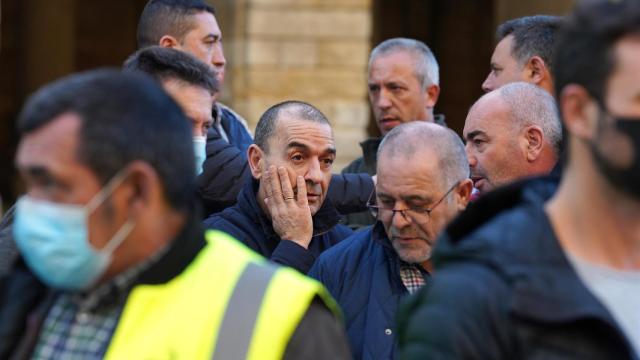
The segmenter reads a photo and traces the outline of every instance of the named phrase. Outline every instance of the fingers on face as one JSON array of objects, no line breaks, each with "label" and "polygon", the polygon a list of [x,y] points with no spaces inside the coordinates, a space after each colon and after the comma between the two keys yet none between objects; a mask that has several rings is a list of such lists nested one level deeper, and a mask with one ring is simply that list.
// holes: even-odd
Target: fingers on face
[{"label": "fingers on face", "polygon": [[296,183],[297,181],[297,202],[301,205],[308,205],[308,201],[305,180],[303,176],[297,176]]},{"label": "fingers on face", "polygon": [[294,198],[294,194],[287,171],[284,167],[278,167],[278,173],[283,199],[286,201],[292,201]]}]

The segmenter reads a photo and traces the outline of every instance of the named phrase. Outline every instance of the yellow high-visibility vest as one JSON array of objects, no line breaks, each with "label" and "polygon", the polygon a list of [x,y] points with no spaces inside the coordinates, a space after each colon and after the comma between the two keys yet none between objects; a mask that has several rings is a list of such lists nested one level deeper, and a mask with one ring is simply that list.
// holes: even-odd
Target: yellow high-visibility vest
[{"label": "yellow high-visibility vest", "polygon": [[136,286],[129,295],[111,342],[105,355],[105,359],[281,359],[293,333],[315,297],[319,296],[337,316],[339,311],[335,302],[321,284],[289,268],[276,267],[223,232],[211,231],[206,234],[208,243],[189,266],[179,275],[165,284]]}]

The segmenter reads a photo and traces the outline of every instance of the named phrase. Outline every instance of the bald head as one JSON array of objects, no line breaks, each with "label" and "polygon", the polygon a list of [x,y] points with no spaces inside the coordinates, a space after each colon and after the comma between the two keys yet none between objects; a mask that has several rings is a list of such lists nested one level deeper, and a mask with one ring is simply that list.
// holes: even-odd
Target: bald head
[{"label": "bald head", "polygon": [[472,106],[467,117],[463,133],[466,141],[466,148],[473,180],[479,190],[485,191],[520,178],[549,173],[557,161],[561,148],[562,139],[560,122],[555,101],[552,96],[540,87],[525,82],[515,82],[503,86],[483,96]]},{"label": "bald head", "polygon": [[440,172],[444,183],[451,183],[469,177],[469,168],[463,143],[458,135],[450,129],[436,124],[424,122],[409,122],[396,127],[385,136],[378,150],[378,159],[385,157],[402,157],[407,159],[415,157],[418,162],[425,151],[433,152],[437,156]]}]

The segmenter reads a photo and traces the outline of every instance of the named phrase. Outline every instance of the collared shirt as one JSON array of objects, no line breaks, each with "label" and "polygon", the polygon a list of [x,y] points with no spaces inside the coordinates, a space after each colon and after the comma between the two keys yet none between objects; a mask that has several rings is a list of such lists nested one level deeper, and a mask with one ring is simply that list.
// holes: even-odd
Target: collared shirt
[{"label": "collared shirt", "polygon": [[82,294],[65,292],[58,296],[48,314],[41,330],[33,356],[34,359],[99,359],[103,358],[116,327],[121,312],[125,304],[129,291],[140,275],[160,258],[167,250],[167,246],[148,259],[115,277],[110,281],[87,293]]},{"label": "collared shirt", "polygon": [[420,271],[416,265],[408,263],[401,261],[400,266],[400,276],[405,287],[406,287],[410,294],[412,294],[419,290],[421,287],[425,285],[425,281],[421,271]]}]

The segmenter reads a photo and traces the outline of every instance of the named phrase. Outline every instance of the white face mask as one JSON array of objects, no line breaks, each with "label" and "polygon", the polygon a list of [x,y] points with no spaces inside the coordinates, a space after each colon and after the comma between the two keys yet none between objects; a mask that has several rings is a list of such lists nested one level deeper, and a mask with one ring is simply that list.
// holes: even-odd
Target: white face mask
[{"label": "white face mask", "polygon": [[200,175],[203,171],[203,165],[206,158],[206,136],[194,136],[193,139],[194,152],[195,156],[196,175]]}]

